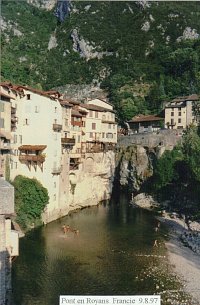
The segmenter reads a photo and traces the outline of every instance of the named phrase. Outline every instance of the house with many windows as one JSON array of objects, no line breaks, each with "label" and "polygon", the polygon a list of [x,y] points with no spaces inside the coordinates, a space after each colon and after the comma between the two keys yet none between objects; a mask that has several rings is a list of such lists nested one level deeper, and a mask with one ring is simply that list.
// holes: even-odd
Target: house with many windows
[{"label": "house with many windows", "polygon": [[12,127],[12,131],[16,123],[16,120],[14,110],[12,107],[12,100],[16,99],[14,98],[16,97],[11,96],[9,92],[8,93],[5,86],[1,86],[0,95],[0,177],[5,177],[6,173],[6,167],[9,167],[9,162],[11,150],[11,129]]},{"label": "house with many windows", "polygon": [[[115,121],[115,114],[112,105],[105,101],[98,99],[91,100],[84,104],[77,101],[63,99],[62,95],[56,91],[44,91],[21,85],[14,85],[11,83],[1,83],[1,95],[3,103],[1,101],[1,156],[3,151],[10,153],[8,161],[8,165],[10,169],[10,177],[12,181],[17,175],[21,175],[31,178],[36,178],[43,186],[47,188],[49,196],[49,202],[45,209],[43,220],[47,222],[57,218],[61,215],[67,214],[71,202],[72,186],[74,177],[82,177],[86,168],[91,168],[89,162],[94,159],[91,154],[113,150],[117,141],[117,125]],[[3,174],[5,177],[5,170],[2,170]]]},{"label": "house with many windows", "polygon": [[8,83],[6,87],[4,83],[4,94],[11,95],[11,91],[13,91],[11,111],[13,111],[15,116],[15,125],[11,132],[12,142],[12,153],[10,159],[10,177],[12,181],[17,175],[23,175],[30,178],[36,178],[48,189],[49,197],[49,202],[46,208],[45,216],[50,220],[55,211],[59,209],[60,202],[59,197],[59,176],[61,168],[61,142],[62,120],[62,110],[60,102],[59,103],[60,94],[54,91],[46,92],[25,86],[17,85],[13,85]]},{"label": "house with many windows", "polygon": [[199,119],[195,114],[195,104],[197,107],[200,100],[200,96],[196,94],[191,94],[193,95],[178,97],[166,104],[165,109],[165,127],[171,129],[184,129],[191,124],[197,124],[197,123]]}]

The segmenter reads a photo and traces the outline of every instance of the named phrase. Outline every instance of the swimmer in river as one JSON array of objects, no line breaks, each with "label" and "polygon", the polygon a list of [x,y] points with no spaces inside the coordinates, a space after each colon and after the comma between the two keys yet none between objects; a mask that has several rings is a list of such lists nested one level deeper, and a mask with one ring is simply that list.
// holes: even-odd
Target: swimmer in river
[{"label": "swimmer in river", "polygon": [[73,231],[75,236],[79,236],[79,230],[75,229]]},{"label": "swimmer in river", "polygon": [[158,247],[158,243],[157,240],[155,240],[153,246],[154,247]]},{"label": "swimmer in river", "polygon": [[64,224],[62,227],[64,234],[66,234],[68,230],[67,229],[66,225]]}]

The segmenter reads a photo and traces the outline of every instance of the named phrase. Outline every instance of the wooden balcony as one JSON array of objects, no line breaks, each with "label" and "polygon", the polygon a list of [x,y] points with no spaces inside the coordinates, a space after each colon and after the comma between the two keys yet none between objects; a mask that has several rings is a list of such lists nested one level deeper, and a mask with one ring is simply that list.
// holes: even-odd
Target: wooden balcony
[{"label": "wooden balcony", "polygon": [[53,130],[59,132],[62,130],[62,125],[60,124],[53,124]]},{"label": "wooden balcony", "polygon": [[64,145],[75,145],[75,139],[73,138],[61,138],[61,144]]},{"label": "wooden balcony", "polygon": [[31,161],[43,163],[45,160],[45,156],[43,155],[30,155],[26,154],[28,155],[19,155],[19,161],[25,162],[27,161]]}]

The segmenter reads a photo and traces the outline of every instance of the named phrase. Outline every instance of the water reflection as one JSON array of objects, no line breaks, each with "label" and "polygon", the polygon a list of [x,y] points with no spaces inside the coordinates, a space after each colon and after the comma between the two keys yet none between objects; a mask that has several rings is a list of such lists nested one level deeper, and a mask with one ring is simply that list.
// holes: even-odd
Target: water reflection
[{"label": "water reflection", "polygon": [[[148,254],[153,252],[152,246],[155,235],[153,228],[156,221],[150,212],[134,209],[126,203],[126,197],[121,197],[119,202],[101,205],[83,210],[57,221],[51,223],[46,226],[28,234],[28,236],[20,241],[20,255],[14,264],[13,269],[13,283],[16,305],[53,305],[58,304],[58,296],[62,294],[88,295],[125,294],[150,294],[154,292],[155,288],[153,283],[150,278],[142,283],[136,280],[141,271],[148,267],[151,261],[135,254]],[[76,236],[72,233],[65,236],[62,231],[63,223],[80,230],[80,235]]]}]

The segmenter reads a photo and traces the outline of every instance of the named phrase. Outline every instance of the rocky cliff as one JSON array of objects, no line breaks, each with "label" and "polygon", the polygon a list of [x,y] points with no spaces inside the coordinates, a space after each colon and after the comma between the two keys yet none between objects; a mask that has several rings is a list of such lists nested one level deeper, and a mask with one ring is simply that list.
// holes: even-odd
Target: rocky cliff
[{"label": "rocky cliff", "polygon": [[117,158],[117,163],[116,178],[119,182],[119,183],[122,188],[127,188],[131,192],[135,193],[139,191],[142,185],[153,173],[152,157],[148,154],[146,149],[140,145],[134,145],[127,147],[122,147],[118,150],[116,158]]},{"label": "rocky cliff", "polygon": [[74,171],[70,171],[70,181],[69,206],[69,211],[84,207],[93,205],[97,205],[100,201],[110,199],[112,191],[112,187],[113,183],[115,166],[115,154],[112,150],[105,153],[87,154],[84,164],[84,170]]}]

